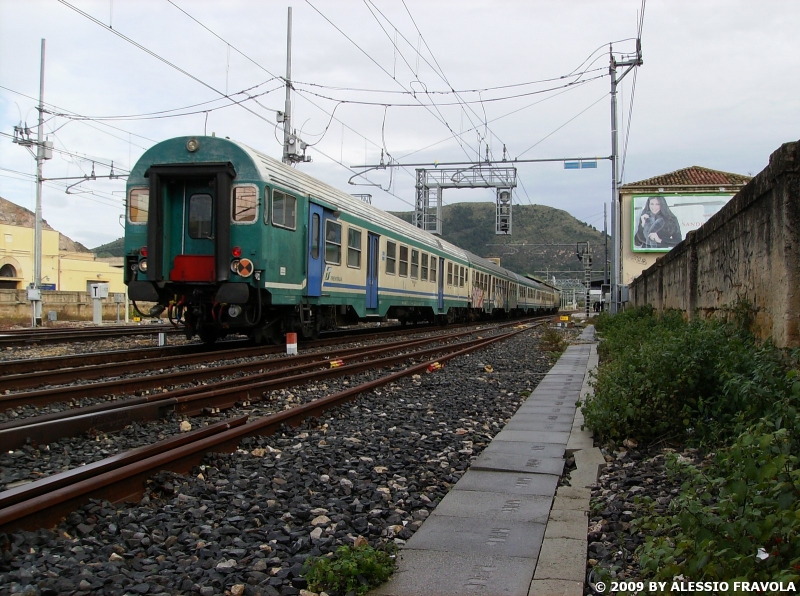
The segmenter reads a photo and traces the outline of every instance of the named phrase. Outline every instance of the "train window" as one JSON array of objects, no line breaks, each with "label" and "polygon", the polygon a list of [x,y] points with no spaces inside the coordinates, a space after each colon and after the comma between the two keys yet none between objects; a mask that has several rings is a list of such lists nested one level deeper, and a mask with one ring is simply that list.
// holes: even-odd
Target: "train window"
[{"label": "train window", "polygon": [[459,285],[460,287],[464,287],[465,279],[465,271],[463,266],[462,266],[458,269],[460,270],[459,275]]},{"label": "train window", "polygon": [[128,203],[128,218],[131,223],[147,223],[148,219],[149,189],[145,188],[135,188],[130,191]]},{"label": "train window", "polygon": [[196,194],[191,196],[189,201],[188,224],[188,234],[190,238],[197,239],[211,238],[212,234],[212,204],[213,200],[210,194]]},{"label": "train window", "polygon": [[312,215],[311,238],[311,256],[314,260],[319,258],[320,244],[320,216],[317,212]]},{"label": "train window", "polygon": [[362,234],[361,230],[350,228],[348,230],[348,255],[347,264],[349,267],[360,268],[361,266],[362,238]]},{"label": "train window", "polygon": [[447,271],[447,285],[453,285],[453,264],[452,262],[448,262]]},{"label": "train window", "polygon": [[396,243],[387,240],[386,253],[386,274],[395,274],[396,268]]},{"label": "train window", "polygon": [[436,282],[437,278],[437,262],[438,258],[434,255],[431,255],[430,262],[430,276],[429,278],[431,282]]},{"label": "train window", "polygon": [[468,268],[464,268],[464,284],[468,286],[469,280],[469,272]]},{"label": "train window", "polygon": [[257,209],[258,195],[256,187],[252,186],[238,186],[233,188],[232,215],[232,221],[237,222],[254,222],[257,218]]},{"label": "train window", "polygon": [[411,249],[411,277],[415,279],[419,277],[419,251],[416,249]]},{"label": "train window", "polygon": [[421,280],[424,281],[428,279],[428,270],[429,256],[427,253],[423,253],[421,257]]},{"label": "train window", "polygon": [[331,220],[327,220],[325,230],[325,263],[336,264],[341,264],[341,224]]},{"label": "train window", "polygon": [[273,190],[272,197],[272,223],[277,226],[287,228],[292,230],[296,229],[296,198],[292,196],[277,190]]},{"label": "train window", "polygon": [[399,258],[400,262],[399,265],[399,275],[405,277],[408,275],[408,247],[400,244],[400,254]]}]

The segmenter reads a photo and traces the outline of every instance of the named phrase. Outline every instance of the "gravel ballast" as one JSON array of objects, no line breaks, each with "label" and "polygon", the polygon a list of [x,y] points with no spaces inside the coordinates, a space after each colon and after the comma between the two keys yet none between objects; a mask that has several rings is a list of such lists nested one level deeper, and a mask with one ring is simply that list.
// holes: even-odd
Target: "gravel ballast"
[{"label": "gravel ballast", "polygon": [[376,547],[392,542],[401,548],[529,394],[552,364],[547,354],[538,350],[537,332],[527,332],[476,353],[450,361],[440,371],[402,380],[374,391],[298,427],[271,436],[245,439],[236,453],[208,455],[201,466],[185,477],[163,472],[152,480],[141,503],[118,506],[96,501],[71,514],[54,530],[0,535],[0,594],[209,594],[282,595],[299,594],[306,586],[300,572],[306,557],[326,554],[360,536]]}]

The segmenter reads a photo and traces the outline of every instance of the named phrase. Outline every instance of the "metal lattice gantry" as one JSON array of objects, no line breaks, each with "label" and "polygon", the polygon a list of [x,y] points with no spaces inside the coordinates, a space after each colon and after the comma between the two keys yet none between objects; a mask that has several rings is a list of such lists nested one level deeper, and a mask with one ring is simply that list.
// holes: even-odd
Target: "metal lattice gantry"
[{"label": "metal lattice gantry", "polygon": [[515,167],[497,167],[490,165],[478,165],[465,168],[416,169],[416,187],[415,208],[412,223],[417,227],[437,235],[442,234],[442,193],[444,188],[497,188],[496,211],[496,234],[511,234],[511,190],[516,187],[516,179],[517,171]]}]

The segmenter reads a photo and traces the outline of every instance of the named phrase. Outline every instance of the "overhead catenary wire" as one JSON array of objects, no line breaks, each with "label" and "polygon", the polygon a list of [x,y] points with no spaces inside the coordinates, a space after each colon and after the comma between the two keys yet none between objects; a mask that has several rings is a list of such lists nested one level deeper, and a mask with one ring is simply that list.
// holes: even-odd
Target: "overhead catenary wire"
[{"label": "overhead catenary wire", "polygon": [[[334,23],[323,13],[308,0],[304,1],[332,26],[338,31],[382,71],[399,85],[405,89],[395,76],[390,73],[381,65],[367,52],[340,28]],[[438,117],[428,108],[429,113],[446,126],[457,143],[464,153],[469,157],[469,155],[457,136],[450,126],[440,113]]]},{"label": "overhead catenary wire", "polygon": [[261,120],[277,129],[277,124],[251,109],[238,101],[175,64],[132,39],[118,31],[109,27],[102,22],[91,15],[83,11],[65,0],[57,0],[62,4],[93,22],[109,32],[117,36],[151,56],[188,77],[204,87],[225,98]]}]

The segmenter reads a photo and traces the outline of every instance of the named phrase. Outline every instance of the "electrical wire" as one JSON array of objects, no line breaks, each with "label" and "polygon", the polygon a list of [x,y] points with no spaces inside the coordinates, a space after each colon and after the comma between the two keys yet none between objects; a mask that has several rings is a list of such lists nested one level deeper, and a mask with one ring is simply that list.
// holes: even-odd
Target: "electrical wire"
[{"label": "electrical wire", "polygon": [[[631,125],[632,114],[634,103],[635,94],[638,71],[636,67],[634,70],[627,123],[620,173],[620,180],[624,180],[624,176]],[[642,0],[641,10],[638,28],[637,44],[641,45],[641,35],[643,27],[646,0]]]},{"label": "electrical wire", "polygon": [[519,159],[523,155],[535,147],[540,144],[545,140],[590,109],[595,105],[604,99],[605,99],[605,94],[598,99],[583,110],[574,116],[552,131],[544,137],[532,145],[524,151],[518,155],[515,159]]},{"label": "electrical wire", "polygon": [[[390,73],[382,66],[367,52],[362,48],[351,38],[310,2],[310,0],[305,0],[308,5],[312,7],[319,15],[338,31],[371,61],[382,71],[399,85],[405,89],[402,84],[397,80],[395,76]],[[450,126],[442,116],[437,117],[429,108],[427,111],[446,126],[465,154],[469,159],[469,155],[459,140]]]},{"label": "electrical wire", "polygon": [[[174,108],[166,110],[137,114],[102,116],[96,116],[74,115],[45,111],[55,116],[65,117],[74,120],[90,120],[99,122],[106,120],[140,120],[157,119],[190,115],[218,110],[236,105],[236,103],[229,104],[206,109],[189,112],[183,112],[181,111],[221,101],[222,97],[206,101],[179,108]],[[253,95],[246,93],[275,79],[273,78],[241,91],[231,93],[229,97],[243,94],[247,94],[247,98],[237,102],[249,101],[268,94],[284,87],[283,84],[276,88]],[[171,112],[182,112],[177,114]]]},{"label": "electrical wire", "polygon": [[[539,80],[478,89],[454,90],[441,91],[433,90],[428,90],[425,92],[429,95],[441,94],[446,95],[452,94],[483,93],[489,91],[520,87],[551,82],[595,72],[606,71],[608,67],[599,67],[580,72],[573,75],[567,75]],[[409,95],[413,95],[415,92],[381,89],[371,89],[333,86],[294,80],[292,82],[293,86],[302,86],[315,87],[337,91],[363,92],[367,93]]]},{"label": "electrical wire", "polygon": [[328,96],[308,90],[295,90],[299,93],[306,93],[327,100],[339,103],[358,105],[379,106],[385,106],[397,108],[407,107],[412,108],[433,106],[438,107],[458,106],[468,104],[479,104],[506,101],[523,97],[528,97],[572,87],[580,86],[609,76],[607,72],[591,78],[572,82],[563,85],[535,91],[502,97],[434,104],[436,103],[426,104],[420,102],[414,103],[392,103],[381,101],[347,100]]},{"label": "electrical wire", "polygon": [[192,74],[118,31],[107,26],[102,22],[91,15],[74,6],[65,0],[57,0],[62,4],[88,19],[111,33],[115,34],[120,38],[181,73],[203,86],[224,98],[239,106],[256,117],[276,128],[277,124],[268,119],[239,102],[227,94],[219,90]]},{"label": "electrical wire", "polygon": [[[96,122],[99,124],[142,139],[149,141],[156,144],[158,141],[132,132],[106,123],[101,121]],[[18,91],[0,85],[0,88],[37,102],[39,101],[38,99]],[[68,112],[77,115],[76,113],[56,105],[49,102],[43,102],[43,105],[64,112]],[[106,134],[111,134],[105,131],[100,131]]]}]

